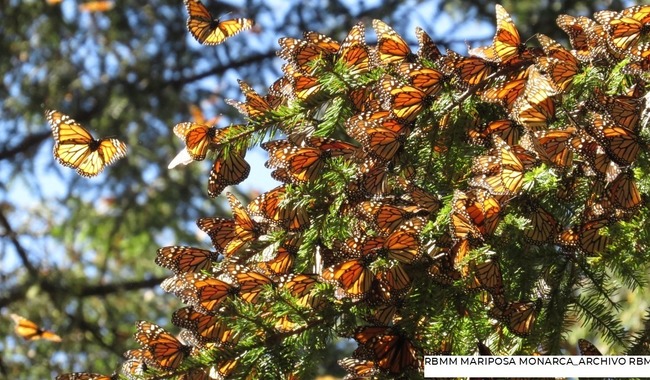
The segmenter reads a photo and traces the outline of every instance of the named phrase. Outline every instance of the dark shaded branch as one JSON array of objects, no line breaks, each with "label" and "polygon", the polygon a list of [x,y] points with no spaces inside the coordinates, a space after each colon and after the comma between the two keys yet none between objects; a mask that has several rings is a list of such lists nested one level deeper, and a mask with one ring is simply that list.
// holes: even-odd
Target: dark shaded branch
[{"label": "dark shaded branch", "polygon": [[10,225],[3,212],[0,210],[0,225],[4,226],[5,232],[4,236],[9,237],[15,248],[24,266],[28,271],[33,278],[38,278],[38,270],[32,264],[29,260],[27,252],[17,239],[17,235]]},{"label": "dark shaded branch", "polygon": [[16,156],[17,154],[25,152],[40,144],[43,141],[52,134],[48,131],[29,135],[24,138],[22,142],[11,148],[0,150],[0,160],[6,159],[10,159]]},{"label": "dark shaded branch", "polygon": [[125,291],[137,290],[146,288],[150,288],[160,284],[166,277],[153,277],[155,278],[128,282],[114,283],[84,287],[78,294],[80,297],[93,296],[104,296]]},{"label": "dark shaded branch", "polygon": [[170,82],[173,86],[182,85],[203,79],[212,75],[216,75],[223,74],[227,70],[247,66],[256,63],[260,63],[265,60],[269,59],[276,58],[276,54],[274,50],[269,52],[252,55],[238,61],[232,62],[225,66],[218,66],[204,72],[188,77],[181,78]]}]

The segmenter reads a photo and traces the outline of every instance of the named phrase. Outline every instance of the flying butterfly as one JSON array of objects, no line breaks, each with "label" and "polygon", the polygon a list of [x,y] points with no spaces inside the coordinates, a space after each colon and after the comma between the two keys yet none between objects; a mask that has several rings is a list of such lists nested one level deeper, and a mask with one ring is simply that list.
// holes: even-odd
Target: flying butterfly
[{"label": "flying butterfly", "polygon": [[225,136],[225,129],[219,129],[213,126],[191,122],[183,122],[174,126],[173,130],[176,136],[185,142],[187,151],[192,160],[199,161],[205,159],[208,150],[213,149],[219,144],[220,144]]},{"label": "flying butterfly", "polygon": [[61,342],[62,340],[60,336],[53,332],[48,330],[43,329],[33,322],[27,319],[16,314],[9,314],[13,320],[16,324],[15,329],[16,334],[28,341],[41,339],[50,341],[55,342]]},{"label": "flying butterfly", "polygon": [[190,347],[184,345],[173,335],[161,327],[153,323],[145,321],[137,321],[137,330],[133,337],[140,345],[151,353],[154,360],[162,370],[172,370],[177,368],[189,353]]},{"label": "flying butterfly", "polygon": [[222,21],[214,17],[200,0],[184,0],[185,5],[189,15],[187,22],[187,27],[193,37],[200,43],[206,45],[215,45],[223,43],[226,39],[239,33],[244,30],[252,28],[254,24],[253,20],[245,18],[239,18],[226,20]]},{"label": "flying butterfly", "polygon": [[55,110],[47,110],[45,114],[52,130],[55,142],[53,150],[54,156],[60,164],[76,169],[78,174],[85,177],[92,177],[97,175],[108,165],[125,156],[127,152],[127,147],[122,141],[112,138],[101,138],[97,140],[84,128],[73,119]]}]

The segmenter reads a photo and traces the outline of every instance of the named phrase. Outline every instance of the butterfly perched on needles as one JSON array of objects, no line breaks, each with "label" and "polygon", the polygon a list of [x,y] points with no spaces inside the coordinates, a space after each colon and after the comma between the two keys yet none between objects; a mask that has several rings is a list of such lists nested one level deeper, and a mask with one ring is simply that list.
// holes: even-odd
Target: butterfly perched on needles
[{"label": "butterfly perched on needles", "polygon": [[16,324],[15,328],[15,332],[24,339],[29,341],[42,339],[47,340],[54,342],[61,342],[62,340],[60,336],[51,331],[43,329],[33,322],[27,319],[16,314],[12,314],[10,315]]},{"label": "butterfly perched on needles", "polygon": [[200,0],[184,0],[189,16],[187,22],[187,28],[195,39],[202,44],[207,45],[215,45],[223,43],[226,39],[237,34],[242,31],[250,29],[254,24],[253,20],[245,18],[238,18],[221,21],[213,16]]},{"label": "butterfly perched on needles", "polygon": [[97,140],[83,127],[73,119],[55,110],[47,110],[45,114],[52,130],[55,141],[53,152],[55,157],[62,165],[76,169],[78,174],[85,177],[92,177],[98,174],[108,165],[125,156],[127,151],[125,143],[117,139],[111,138],[101,138]]},{"label": "butterfly perched on needles", "polygon": [[134,336],[135,340],[146,350],[152,354],[152,361],[163,370],[171,370],[177,368],[189,353],[189,346],[184,345],[173,335],[161,327],[153,323],[145,321],[137,321],[137,330]]}]

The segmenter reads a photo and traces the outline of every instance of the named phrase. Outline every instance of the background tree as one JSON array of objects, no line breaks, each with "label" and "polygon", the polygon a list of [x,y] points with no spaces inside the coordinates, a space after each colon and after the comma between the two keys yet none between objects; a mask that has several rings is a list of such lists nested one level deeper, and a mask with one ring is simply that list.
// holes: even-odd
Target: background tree
[{"label": "background tree", "polygon": [[[154,251],[160,246],[184,243],[196,245],[199,238],[191,225],[197,217],[222,214],[223,204],[205,199],[205,186],[208,168],[196,164],[170,172],[165,167],[182,145],[170,132],[172,124],[190,119],[190,106],[198,106],[194,119],[220,116],[220,127],[241,119],[232,107],[224,107],[223,98],[241,99],[235,79],[242,78],[256,87],[267,86],[281,74],[275,56],[275,40],[281,36],[299,37],[304,30],[314,30],[341,39],[356,21],[381,18],[414,43],[413,26],[419,25],[437,39],[440,46],[461,50],[464,41],[473,46],[488,44],[492,34],[451,39],[438,26],[454,3],[385,4],[374,9],[359,3],[292,4],[283,13],[262,2],[252,2],[234,11],[257,20],[260,32],[236,37],[218,48],[201,47],[187,36],[183,3],[159,1],[136,6],[118,2],[107,12],[84,12],[68,1],[59,4],[39,3],[34,4],[14,3],[3,7],[2,52],[8,57],[0,62],[4,74],[2,117],[4,124],[0,154],[3,194],[1,213],[3,258],[0,307],[35,320],[56,330],[65,340],[61,345],[17,342],[10,323],[2,324],[3,346],[16,354],[3,359],[2,370],[12,377],[47,377],[63,371],[89,369],[107,373],[117,366],[123,352],[130,347],[134,320],[145,319],[163,323],[178,304],[155,287],[168,274],[153,264]],[[118,135],[129,143],[129,157],[110,168],[109,173],[90,181],[54,163],[50,153],[50,133],[42,117],[45,108],[54,108],[70,115],[99,135]],[[576,2],[574,6],[552,10],[569,14],[590,13],[595,5]],[[468,3],[469,10],[483,19],[493,20],[493,5],[483,7]],[[512,9],[518,19],[532,20],[534,14],[551,14],[534,9]],[[417,9],[428,9],[433,16],[427,20],[411,20],[403,15],[418,14]],[[453,15],[459,33],[468,15]],[[215,11],[224,4],[207,4]],[[547,34],[561,33],[556,27]]]}]

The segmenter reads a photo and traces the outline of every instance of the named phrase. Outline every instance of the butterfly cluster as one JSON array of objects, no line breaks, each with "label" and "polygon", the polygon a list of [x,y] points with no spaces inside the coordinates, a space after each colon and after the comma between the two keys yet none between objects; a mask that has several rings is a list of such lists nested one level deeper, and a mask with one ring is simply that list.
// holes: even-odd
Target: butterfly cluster
[{"label": "butterfly cluster", "polygon": [[[187,305],[173,313],[172,323],[183,331],[179,337],[150,322],[138,322],[135,338],[142,348],[128,352],[123,372],[134,377],[149,368],[177,374],[186,359],[208,351],[217,358],[209,368],[196,368],[186,378],[225,377],[252,367],[240,368],[243,340],[270,344],[320,328],[333,329],[358,343],[351,357],[339,361],[350,379],[417,374],[424,354],[450,354],[454,349],[451,338],[440,333],[440,325],[455,326],[459,320],[486,321],[492,340],[539,335],[551,291],[559,292],[563,283],[548,274],[560,263],[582,271],[587,257],[606,255],[612,239],[608,230],[636,217],[645,204],[634,167],[647,149],[642,111],[645,107],[646,44],[650,6],[631,7],[621,12],[599,12],[594,19],[564,15],[556,20],[572,42],[568,49],[545,35],[536,35],[537,47],[524,42],[507,11],[497,4],[497,29],[491,45],[472,48],[466,57],[450,50],[442,53],[424,30],[416,29],[419,48],[414,53],[405,39],[380,20],[371,22],[378,42],[367,44],[364,23],[356,24],[341,42],[316,32],[306,32],[302,38],[282,38],[279,42],[284,74],[263,95],[241,80],[244,101],[228,100],[245,118],[247,123],[220,128],[183,122],[174,128],[192,160],[203,160],[211,150],[216,157],[208,185],[212,197],[247,178],[249,167],[244,158],[246,149],[271,131],[284,136],[260,144],[269,156],[266,165],[281,185],[258,196],[245,206],[231,193],[226,193],[233,218],[205,217],[196,222],[209,238],[213,247],[170,246],[159,249],[155,263],[174,272],[161,286]],[[255,310],[254,321],[245,324],[237,309]],[[606,79],[615,66],[619,69],[618,83],[609,86]],[[596,84],[585,80],[585,71],[604,79]],[[529,286],[516,284],[525,275]],[[581,342],[582,353],[594,351]],[[284,377],[297,376],[290,367]]]}]

